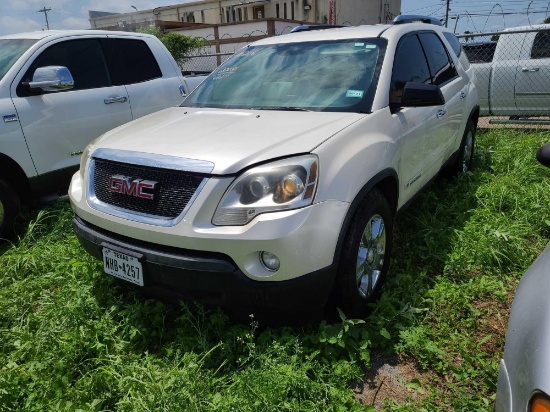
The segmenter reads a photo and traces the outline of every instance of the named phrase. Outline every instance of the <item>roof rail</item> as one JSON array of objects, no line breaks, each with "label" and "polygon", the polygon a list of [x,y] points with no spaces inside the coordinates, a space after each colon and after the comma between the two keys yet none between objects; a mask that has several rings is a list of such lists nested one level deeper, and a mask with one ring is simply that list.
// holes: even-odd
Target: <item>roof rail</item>
[{"label": "roof rail", "polygon": [[292,29],[290,33],[300,32],[304,31],[321,30],[336,28],[349,27],[349,26],[340,25],[324,24],[312,24],[310,25],[303,25],[297,26]]},{"label": "roof rail", "polygon": [[419,22],[441,26],[444,26],[439,19],[432,17],[428,16],[416,15],[398,15],[393,21],[394,25],[400,24],[413,23]]}]

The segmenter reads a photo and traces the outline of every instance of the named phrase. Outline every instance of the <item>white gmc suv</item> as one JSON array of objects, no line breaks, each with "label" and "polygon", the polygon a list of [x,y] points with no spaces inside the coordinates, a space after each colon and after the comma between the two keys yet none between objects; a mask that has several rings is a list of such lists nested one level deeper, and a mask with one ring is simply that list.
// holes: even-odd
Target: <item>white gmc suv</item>
[{"label": "white gmc suv", "polygon": [[177,64],[168,51],[156,37],[144,34],[121,32],[82,30],[78,31],[41,31],[0,37],[0,239],[9,236],[21,204],[47,193],[59,190],[66,191],[71,177],[78,168],[80,156],[85,146],[98,136],[115,127],[153,112],[180,104],[183,99],[182,92],[189,90]]},{"label": "white gmc suv", "polygon": [[458,173],[469,170],[479,109],[476,89],[460,61],[462,52],[447,41],[452,34],[440,26],[400,19],[395,24],[303,31],[261,40],[242,49],[214,72],[180,105],[145,117],[104,134],[85,149],[79,172],[73,176],[69,192],[75,215],[74,229],[85,250],[103,261],[104,272],[137,285],[152,294],[193,299],[226,307],[280,313],[322,309],[329,300],[353,317],[367,313],[367,303],[376,297],[388,272],[392,244],[394,216],[445,167]]}]

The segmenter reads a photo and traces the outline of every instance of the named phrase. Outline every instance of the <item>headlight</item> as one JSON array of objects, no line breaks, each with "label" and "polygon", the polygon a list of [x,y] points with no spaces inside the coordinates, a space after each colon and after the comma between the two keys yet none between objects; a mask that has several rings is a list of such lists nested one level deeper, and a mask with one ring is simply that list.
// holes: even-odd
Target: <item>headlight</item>
[{"label": "headlight", "polygon": [[318,176],[318,158],[314,155],[307,155],[299,157],[292,158],[274,162],[251,169],[236,178],[222,198],[211,223],[221,226],[234,226],[247,224],[256,216],[262,213],[300,208],[312,204],[316,192]]}]

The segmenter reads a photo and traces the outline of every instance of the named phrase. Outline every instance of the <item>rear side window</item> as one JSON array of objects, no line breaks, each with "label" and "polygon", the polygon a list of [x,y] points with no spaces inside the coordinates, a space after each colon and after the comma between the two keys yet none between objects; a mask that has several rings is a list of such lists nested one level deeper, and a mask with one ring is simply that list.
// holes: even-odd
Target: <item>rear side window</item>
[{"label": "rear side window", "polygon": [[71,40],[58,43],[49,47],[38,56],[24,76],[23,82],[27,82],[31,81],[35,70],[40,67],[51,66],[63,66],[67,67],[73,76],[74,84],[73,90],[78,90],[105,87],[109,86],[109,78],[105,61],[99,41],[95,39],[85,39],[81,40]]},{"label": "rear side window", "polygon": [[533,59],[550,58],[550,31],[540,31],[535,37],[531,53],[531,58]]},{"label": "rear side window", "polygon": [[427,58],[432,78],[432,83],[435,85],[441,85],[450,80],[458,76],[456,71],[449,58],[449,56],[442,42],[435,33],[420,33],[419,36]]},{"label": "rear side window", "polygon": [[399,103],[401,99],[405,85],[408,82],[429,84],[431,81],[430,73],[422,47],[418,38],[416,35],[409,35],[401,40],[398,47],[395,58],[390,89],[390,102]]},{"label": "rear side window", "polygon": [[456,56],[459,57],[462,52],[462,47],[459,41],[454,34],[447,32],[443,32],[443,34],[447,41],[448,41]]},{"label": "rear side window", "polygon": [[102,40],[110,71],[113,85],[122,85],[142,82],[162,77],[162,73],[154,56],[146,43],[142,40],[128,39],[104,39]]}]

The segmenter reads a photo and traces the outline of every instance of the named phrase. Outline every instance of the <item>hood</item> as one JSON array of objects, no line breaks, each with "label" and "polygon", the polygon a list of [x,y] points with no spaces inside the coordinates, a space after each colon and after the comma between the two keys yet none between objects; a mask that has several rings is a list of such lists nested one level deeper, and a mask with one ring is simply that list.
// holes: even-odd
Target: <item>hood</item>
[{"label": "hood", "polygon": [[303,112],[255,110],[204,109],[184,107],[173,107],[144,117],[117,128],[107,133],[96,143],[95,148],[136,151],[153,154],[167,155],[212,162],[215,166],[211,174],[233,174],[252,164],[275,158],[309,152],[326,140],[344,128],[365,116],[365,114],[349,113]]}]

